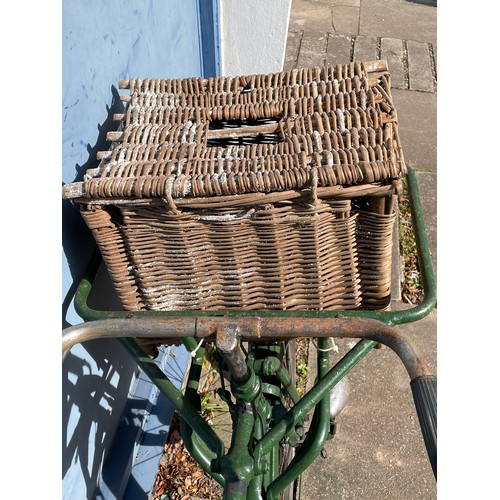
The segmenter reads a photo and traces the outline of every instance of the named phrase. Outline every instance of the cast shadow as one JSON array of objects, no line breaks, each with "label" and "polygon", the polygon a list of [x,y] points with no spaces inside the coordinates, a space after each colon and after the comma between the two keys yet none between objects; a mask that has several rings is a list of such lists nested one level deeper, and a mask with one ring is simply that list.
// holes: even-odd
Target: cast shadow
[{"label": "cast shadow", "polygon": [[108,339],[85,344],[85,349],[96,365],[92,366],[89,362],[70,352],[62,366],[62,474],[63,478],[74,463],[79,462],[86,488],[87,498],[91,498],[98,482],[99,469],[104,458],[105,450],[109,449],[114,436],[108,432],[110,420],[118,420],[123,409],[116,403],[122,399],[121,395],[127,392],[134,369],[131,365],[126,364],[121,368],[106,359],[102,353],[116,348],[116,344],[110,347]]},{"label": "cast shadow", "polygon": [[[79,212],[79,208],[68,200],[62,200],[62,245],[67,261],[72,281],[62,304],[62,325],[63,329],[70,325],[66,319],[67,312],[77,287],[83,276],[89,261],[96,248],[96,244],[91,232],[88,228]],[[89,154],[87,161],[82,165],[75,164],[75,177],[71,182],[81,182],[87,169],[98,167],[97,152],[108,150],[111,144],[106,138],[107,132],[117,130],[119,124],[113,120],[114,113],[123,113],[124,107],[116,87],[111,86],[111,106],[106,105],[106,117],[102,124],[98,125],[98,136],[94,145],[87,144],[87,150]]]}]

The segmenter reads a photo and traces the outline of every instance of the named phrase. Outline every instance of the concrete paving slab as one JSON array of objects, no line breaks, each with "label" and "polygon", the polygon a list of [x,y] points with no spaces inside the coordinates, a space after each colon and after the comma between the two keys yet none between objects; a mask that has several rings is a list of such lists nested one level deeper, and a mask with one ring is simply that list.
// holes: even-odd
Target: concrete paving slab
[{"label": "concrete paving slab", "polygon": [[326,55],[326,64],[343,64],[351,62],[351,57],[352,39],[350,36],[340,35],[329,33],[328,35],[328,39]]},{"label": "concrete paving slab", "polygon": [[287,42],[283,67],[283,71],[287,71],[296,67],[300,46],[300,42],[302,35],[302,31],[293,31],[289,30],[287,37]]},{"label": "concrete paving slab", "polygon": [[293,0],[292,3],[289,25],[289,29],[294,30],[301,30],[305,27],[309,30],[321,31],[322,30],[328,32],[333,30],[334,34],[355,35],[359,34],[359,13],[360,15],[359,1],[357,4],[350,0],[345,0],[345,3],[335,2],[323,3],[325,2],[315,2],[311,0]]},{"label": "concrete paving slab", "polygon": [[399,132],[406,162],[413,168],[422,170],[437,171],[437,95],[433,93],[428,93],[404,90],[392,89],[393,100],[398,114]]},{"label": "concrete paving slab", "polygon": [[331,6],[349,6],[360,7],[361,1],[362,0],[308,0],[312,3],[320,3]]},{"label": "concrete paving slab", "polygon": [[333,30],[331,7],[320,3],[315,3],[305,0],[293,0],[292,2],[291,13],[289,23],[289,30],[300,30],[307,26],[307,31],[322,31],[327,32]]},{"label": "concrete paving slab", "polygon": [[336,34],[353,35],[359,35],[359,28],[360,8],[356,7],[341,5],[331,7],[333,27]]},{"label": "concrete paving slab", "polygon": [[409,40],[407,43],[409,82],[409,88],[412,90],[417,90],[429,92],[434,92],[435,84],[431,59],[431,54],[427,43],[413,41]]},{"label": "concrete paving slab", "polygon": [[362,6],[360,13],[360,21],[359,34],[401,39],[432,43],[437,43],[437,31],[436,8],[427,6],[414,4],[406,2],[385,0],[364,0]]},{"label": "concrete paving slab", "polygon": [[394,88],[405,89],[407,85],[403,60],[404,56],[403,45],[403,41],[399,39],[389,38],[382,38],[380,42],[380,47],[381,51],[380,58],[387,60],[390,74],[391,72],[392,82],[392,87]]},{"label": "concrete paving slab", "polygon": [[354,60],[361,61],[375,61],[377,58],[378,47],[377,46],[378,42],[376,37],[368,36],[356,36],[354,44]]},{"label": "concrete paving slab", "polygon": [[326,55],[327,33],[322,31],[307,31],[303,34],[297,62],[297,67],[322,66],[324,63]]}]

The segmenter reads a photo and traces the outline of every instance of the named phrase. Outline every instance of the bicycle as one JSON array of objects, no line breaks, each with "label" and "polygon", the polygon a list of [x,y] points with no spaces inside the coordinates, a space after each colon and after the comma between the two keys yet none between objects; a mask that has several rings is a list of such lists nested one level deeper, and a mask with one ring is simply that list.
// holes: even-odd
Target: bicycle
[{"label": "bicycle", "polygon": [[[100,260],[96,254],[75,295],[75,311],[86,321],[63,331],[63,358],[74,344],[98,338],[117,337],[137,364],[167,397],[181,417],[181,434],[188,451],[207,473],[223,486],[225,499],[293,498],[293,484],[320,453],[326,440],[335,436],[336,414],[331,411],[330,393],[357,364],[378,344],[385,344],[398,355],[409,374],[414,402],[432,469],[437,475],[436,415],[437,379],[417,348],[395,330],[397,325],[420,320],[432,311],[436,303],[436,289],[415,175],[412,169],[407,170],[407,183],[425,298],[420,305],[404,311],[354,309],[338,310],[304,310],[288,311],[276,309],[241,310],[101,311],[92,309],[87,303]],[[232,422],[232,439],[227,453],[221,439],[200,413],[201,403],[198,391],[206,344],[214,342],[219,357],[221,386],[218,393],[229,409]],[[176,388],[134,339],[151,339],[163,343],[182,342],[192,356],[185,393]],[[302,398],[293,384],[294,371],[289,362],[293,357],[294,340],[300,338],[314,339],[317,344],[318,380]],[[331,368],[328,347],[328,338],[359,338],[359,342]],[[213,132],[211,141],[219,141],[237,133],[247,133],[253,122],[242,127]],[[260,134],[274,134],[278,127],[271,119],[271,123],[257,124]],[[168,181],[165,205],[174,212],[178,210]],[[310,193],[317,200],[318,173],[313,171]],[[304,431],[304,420],[314,411],[308,431]],[[123,133],[112,133],[112,139],[118,139]],[[255,79],[242,86],[255,85]],[[246,219],[250,211],[238,216]]]}]

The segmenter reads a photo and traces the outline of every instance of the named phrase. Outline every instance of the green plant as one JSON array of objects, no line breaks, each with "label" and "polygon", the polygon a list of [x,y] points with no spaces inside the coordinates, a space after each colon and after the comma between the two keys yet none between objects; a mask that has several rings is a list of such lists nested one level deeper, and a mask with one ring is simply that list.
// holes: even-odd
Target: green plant
[{"label": "green plant", "polygon": [[296,346],[297,361],[296,366],[296,382],[297,390],[300,396],[302,396],[305,394],[309,371],[308,362],[309,339],[298,339]]},{"label": "green plant", "polygon": [[404,274],[402,282],[401,296],[403,301],[412,304],[419,304],[423,299],[423,287],[419,268],[417,251],[414,233],[411,220],[411,214],[406,181],[403,181],[403,188],[402,192],[399,196],[399,240],[400,250],[404,263]]},{"label": "green plant", "polygon": [[201,403],[201,412],[203,417],[207,420],[212,419],[217,412],[227,412],[227,405],[221,401],[210,399],[214,396],[212,392],[207,392],[200,395]]}]

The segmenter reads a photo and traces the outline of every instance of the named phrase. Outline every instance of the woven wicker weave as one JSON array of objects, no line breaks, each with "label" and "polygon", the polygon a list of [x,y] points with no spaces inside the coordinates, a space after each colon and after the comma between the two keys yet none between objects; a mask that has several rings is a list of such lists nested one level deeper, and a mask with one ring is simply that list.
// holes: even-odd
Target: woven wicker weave
[{"label": "woven wicker weave", "polygon": [[385,308],[389,302],[394,200],[402,176],[406,172],[397,129],[397,117],[390,94],[390,78],[385,61],[295,70],[275,74],[206,79],[132,79],[119,85],[130,90],[124,115],[116,116],[121,122],[119,131],[107,134],[113,146],[101,154],[98,168],[87,171],[83,182],[65,185],[62,195],[80,204],[82,214],[92,230],[124,307],[129,310],[237,309],[334,309]]}]

